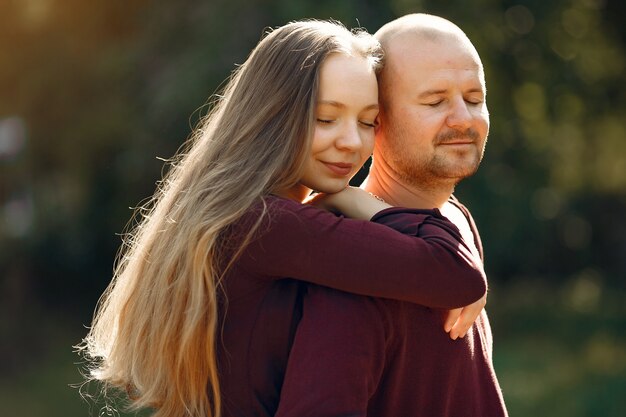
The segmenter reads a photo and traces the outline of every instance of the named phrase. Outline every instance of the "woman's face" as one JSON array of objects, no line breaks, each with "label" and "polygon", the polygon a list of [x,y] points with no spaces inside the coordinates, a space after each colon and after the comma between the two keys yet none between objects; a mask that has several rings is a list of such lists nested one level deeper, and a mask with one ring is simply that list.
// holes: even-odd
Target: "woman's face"
[{"label": "woman's face", "polygon": [[379,110],[378,101],[378,89],[375,73],[366,59],[337,53],[328,56],[321,67],[314,134],[304,173],[299,183],[299,187],[326,193],[334,193],[340,191],[347,186],[349,181],[357,172],[371,154],[374,146],[375,126]]}]

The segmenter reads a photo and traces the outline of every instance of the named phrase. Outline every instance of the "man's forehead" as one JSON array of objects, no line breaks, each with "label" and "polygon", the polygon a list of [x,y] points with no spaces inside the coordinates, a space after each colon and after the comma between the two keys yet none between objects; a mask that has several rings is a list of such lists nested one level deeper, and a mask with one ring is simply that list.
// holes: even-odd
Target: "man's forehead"
[{"label": "man's forehead", "polygon": [[474,50],[469,48],[463,42],[448,42],[444,44],[438,41],[424,40],[417,43],[413,42],[398,42],[386,57],[385,72],[390,82],[412,89],[445,89],[451,85],[464,86],[463,88],[480,89],[485,90],[484,74],[481,62]]},{"label": "man's forehead", "polygon": [[460,53],[468,54],[474,56],[479,63],[478,55],[470,41],[466,37],[456,33],[438,31],[434,32],[411,31],[398,34],[385,43],[384,47],[386,59],[393,61],[408,54],[424,56],[423,58],[427,58],[434,51],[447,50],[451,51],[453,50],[455,54]]},{"label": "man's forehead", "polygon": [[386,50],[386,60],[385,65],[386,69],[394,73],[403,73],[421,70],[430,71],[445,69],[462,69],[482,72],[482,64],[477,54],[471,45],[461,41],[455,41],[449,40],[445,41],[435,40],[436,41],[420,39],[417,42],[410,39],[405,39],[395,43]]}]

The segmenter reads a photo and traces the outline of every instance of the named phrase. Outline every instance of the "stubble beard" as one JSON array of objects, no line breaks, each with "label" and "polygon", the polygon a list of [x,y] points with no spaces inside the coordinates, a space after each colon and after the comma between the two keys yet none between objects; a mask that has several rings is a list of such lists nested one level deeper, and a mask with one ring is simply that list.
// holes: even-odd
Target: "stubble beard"
[{"label": "stubble beard", "polygon": [[[388,161],[393,161],[392,167],[403,183],[423,189],[437,189],[453,187],[462,180],[476,173],[483,156],[486,142],[486,138],[481,140],[480,135],[472,128],[464,132],[452,131],[440,134],[433,140],[434,153],[430,155],[418,154],[411,149],[411,140],[403,129],[393,129],[389,136],[400,140],[395,140],[385,156]],[[442,144],[460,138],[471,138],[475,145],[469,149],[458,150],[441,148]]]}]

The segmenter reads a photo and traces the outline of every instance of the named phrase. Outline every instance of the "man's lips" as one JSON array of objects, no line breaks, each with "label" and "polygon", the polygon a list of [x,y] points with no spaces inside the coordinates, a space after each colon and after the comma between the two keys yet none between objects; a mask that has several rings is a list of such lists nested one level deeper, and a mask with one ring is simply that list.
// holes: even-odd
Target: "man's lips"
[{"label": "man's lips", "polygon": [[465,145],[472,145],[476,142],[472,141],[448,141],[444,142],[440,142],[438,145],[454,146]]},{"label": "man's lips", "polygon": [[472,128],[470,128],[463,131],[450,130],[442,133],[436,136],[434,144],[438,145],[470,145],[475,144],[479,142],[480,136],[477,131]]},{"label": "man's lips", "polygon": [[322,161],[323,164],[330,170],[337,175],[341,176],[345,176],[349,175],[352,171],[354,165],[350,163],[336,162],[326,162]]},{"label": "man's lips", "polygon": [[449,138],[446,140],[441,140],[436,144],[445,145],[468,144],[472,144],[475,143],[475,140],[465,137],[460,137],[458,138]]}]

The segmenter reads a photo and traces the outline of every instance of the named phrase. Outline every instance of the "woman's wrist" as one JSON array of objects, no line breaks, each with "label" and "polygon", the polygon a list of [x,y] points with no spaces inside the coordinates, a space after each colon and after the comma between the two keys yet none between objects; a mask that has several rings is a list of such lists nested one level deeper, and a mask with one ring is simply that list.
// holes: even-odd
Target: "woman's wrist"
[{"label": "woman's wrist", "polygon": [[340,200],[336,202],[337,206],[336,209],[348,217],[358,219],[369,220],[377,213],[383,210],[391,207],[390,205],[366,191],[356,187],[348,187],[341,193],[345,193]]},{"label": "woman's wrist", "polygon": [[307,203],[329,211],[343,214],[347,217],[356,219],[369,220],[377,213],[392,206],[382,199],[366,191],[356,187],[349,186],[341,191],[331,194],[319,194],[312,198]]}]

